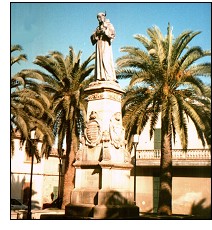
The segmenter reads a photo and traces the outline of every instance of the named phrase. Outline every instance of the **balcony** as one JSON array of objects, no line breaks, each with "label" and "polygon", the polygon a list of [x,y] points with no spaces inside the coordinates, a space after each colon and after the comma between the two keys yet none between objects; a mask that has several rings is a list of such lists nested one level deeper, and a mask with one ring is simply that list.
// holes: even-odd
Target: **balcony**
[{"label": "balcony", "polygon": [[[175,166],[211,166],[211,153],[210,149],[189,149],[186,151],[181,150],[183,149],[173,149],[172,152],[172,165]],[[137,150],[136,159],[137,157],[136,162],[137,166],[158,166],[160,165],[160,161],[161,151],[159,150]]]}]

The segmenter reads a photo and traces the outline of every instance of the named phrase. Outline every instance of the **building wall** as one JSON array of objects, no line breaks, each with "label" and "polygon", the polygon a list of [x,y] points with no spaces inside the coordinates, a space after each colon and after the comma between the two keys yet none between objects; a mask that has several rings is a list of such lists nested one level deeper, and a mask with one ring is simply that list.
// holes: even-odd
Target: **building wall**
[{"label": "building wall", "polygon": [[201,215],[204,213],[210,212],[211,206],[211,171],[210,167],[194,167],[192,168],[178,168],[174,171],[173,184],[173,213],[192,214],[197,214]]},{"label": "building wall", "polygon": [[43,183],[44,184],[43,189],[43,193],[42,195],[43,199],[43,203],[47,203],[52,201],[51,198],[51,193],[55,194],[54,195],[54,199],[56,199],[58,196],[58,192],[59,174],[59,162],[58,158],[50,157],[46,161],[45,168],[44,168]]},{"label": "building wall", "polygon": [[[172,210],[173,214],[197,214],[199,215],[211,213],[211,171],[210,167],[173,167],[172,190]],[[137,171],[136,188],[137,194],[136,198],[136,203],[139,207],[141,212],[157,212],[158,199],[159,191],[159,167],[138,167]],[[133,183],[134,177],[132,174],[131,179],[131,188],[133,191]]]},{"label": "building wall", "polygon": [[[44,203],[51,202],[51,193],[54,192],[54,199],[57,198],[59,175],[58,167],[59,161],[57,157],[50,157],[47,159],[43,157],[41,158],[41,162],[38,164],[36,158],[34,157],[33,171],[32,184],[32,208],[36,208],[41,209]],[[15,150],[11,157],[11,198],[15,198],[27,204],[27,202],[24,198],[24,189],[28,189],[29,193],[29,188],[31,169],[31,160],[26,162],[25,144],[20,149],[20,143],[19,139],[15,139],[14,142]],[[41,143],[38,143],[38,149],[42,148],[41,147]],[[24,187],[29,186],[26,188]]]}]

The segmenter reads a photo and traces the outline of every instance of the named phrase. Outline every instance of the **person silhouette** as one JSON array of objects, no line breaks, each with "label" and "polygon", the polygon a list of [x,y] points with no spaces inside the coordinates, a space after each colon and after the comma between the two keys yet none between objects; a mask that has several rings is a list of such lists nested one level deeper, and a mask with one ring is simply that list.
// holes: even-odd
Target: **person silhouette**
[{"label": "person silhouette", "polygon": [[50,195],[51,197],[52,202],[54,199],[54,193],[52,192]]}]

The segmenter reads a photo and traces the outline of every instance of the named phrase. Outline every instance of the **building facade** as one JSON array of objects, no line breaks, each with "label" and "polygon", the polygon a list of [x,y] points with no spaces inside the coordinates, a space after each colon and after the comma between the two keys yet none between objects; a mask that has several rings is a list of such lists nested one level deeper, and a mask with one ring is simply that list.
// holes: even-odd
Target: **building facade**
[{"label": "building facade", "polygon": [[[211,152],[208,145],[204,147],[198,137],[193,123],[188,119],[188,147],[186,152],[182,150],[179,138],[177,135],[175,142],[172,143],[172,163],[173,167],[172,188],[172,213],[175,214],[210,215],[211,211]],[[160,166],[160,140],[161,124],[158,122],[152,139],[149,138],[149,128],[148,124],[141,134],[137,148],[136,155],[136,163],[137,167],[136,172],[136,203],[139,207],[141,212],[157,212],[158,198],[159,194]],[[132,158],[134,155],[134,151],[132,151]],[[131,180],[132,186],[133,188],[133,180]],[[131,176],[134,176],[133,170]]]}]

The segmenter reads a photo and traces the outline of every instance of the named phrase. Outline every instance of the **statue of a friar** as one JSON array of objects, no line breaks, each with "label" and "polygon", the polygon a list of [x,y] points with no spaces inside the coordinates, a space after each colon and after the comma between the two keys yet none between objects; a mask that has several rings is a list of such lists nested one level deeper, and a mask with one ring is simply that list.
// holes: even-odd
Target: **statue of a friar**
[{"label": "statue of a friar", "polygon": [[114,68],[112,49],[111,43],[115,37],[115,30],[113,26],[110,22],[109,19],[106,19],[106,13],[97,13],[97,20],[99,21],[99,25],[91,36],[91,41],[94,46],[96,43],[96,53],[95,72],[96,80],[116,81],[115,69]]}]

